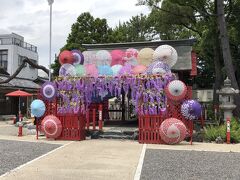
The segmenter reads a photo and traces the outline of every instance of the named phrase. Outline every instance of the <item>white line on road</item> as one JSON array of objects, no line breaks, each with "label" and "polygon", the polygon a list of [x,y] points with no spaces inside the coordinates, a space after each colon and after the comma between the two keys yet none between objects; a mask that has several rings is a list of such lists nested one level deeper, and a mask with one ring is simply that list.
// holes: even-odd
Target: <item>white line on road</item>
[{"label": "white line on road", "polygon": [[144,144],[142,150],[139,160],[137,168],[135,173],[134,180],[140,180],[141,173],[144,160],[146,150],[146,146],[148,145]]},{"label": "white line on road", "polygon": [[7,176],[8,174],[13,173],[26,166],[29,164],[30,164],[48,155],[53,153],[58,150],[61,149],[74,142],[73,140],[72,142],[70,142],[53,150],[48,152],[48,153],[42,155],[30,161],[28,161],[28,162],[17,167],[1,175],[0,178],[3,177]]}]

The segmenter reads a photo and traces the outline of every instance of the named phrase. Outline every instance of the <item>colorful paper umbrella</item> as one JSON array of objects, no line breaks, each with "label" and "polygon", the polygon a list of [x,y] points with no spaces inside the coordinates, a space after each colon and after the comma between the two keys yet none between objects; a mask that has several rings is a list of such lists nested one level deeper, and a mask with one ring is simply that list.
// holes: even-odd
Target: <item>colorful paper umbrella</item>
[{"label": "colorful paper umbrella", "polygon": [[144,65],[147,66],[153,62],[153,56],[154,50],[150,48],[144,48],[139,51],[137,59],[138,59],[138,64]]},{"label": "colorful paper umbrella", "polygon": [[181,113],[183,116],[185,118],[189,120],[198,120],[201,116],[202,109],[200,103],[198,101],[194,100],[186,100],[186,102],[185,100],[181,106]]},{"label": "colorful paper umbrella", "polygon": [[119,74],[121,76],[132,75],[133,74],[132,67],[130,64],[126,64],[120,69]]},{"label": "colorful paper umbrella", "polygon": [[73,63],[74,59],[74,57],[71,51],[66,50],[62,51],[59,55],[59,63],[62,65],[66,63],[71,64]]},{"label": "colorful paper umbrella", "polygon": [[31,110],[31,115],[32,113],[35,117],[39,117],[38,118],[43,116],[46,110],[46,107],[43,101],[38,99],[37,99],[33,101],[32,102],[30,106]]},{"label": "colorful paper umbrella", "polygon": [[99,75],[101,75],[112,76],[113,74],[113,72],[110,66],[106,65],[100,65],[102,66],[98,66],[98,71]]},{"label": "colorful paper umbrella", "polygon": [[93,77],[98,77],[98,70],[95,64],[86,64],[85,67],[86,72],[86,76]]},{"label": "colorful paper umbrella", "polygon": [[138,65],[137,58],[138,54],[138,50],[133,48],[130,48],[126,50],[124,56],[124,58],[123,58],[126,64],[130,64],[130,65],[134,66]]},{"label": "colorful paper umbrella", "polygon": [[42,119],[41,126],[47,138],[58,138],[61,134],[62,130],[62,126],[61,122],[57,117],[52,115],[50,115],[46,116],[43,120]]},{"label": "colorful paper umbrella", "polygon": [[44,99],[50,101],[54,100],[57,94],[57,88],[55,83],[47,81],[48,82],[45,82],[42,86],[41,90],[41,94],[43,98]]},{"label": "colorful paper umbrella", "polygon": [[175,118],[170,118],[163,121],[160,127],[160,135],[162,140],[167,144],[177,144],[184,140],[186,136],[187,130],[187,129],[183,122]]},{"label": "colorful paper umbrella", "polygon": [[168,98],[172,100],[178,101],[183,99],[186,95],[187,93],[187,89],[186,84],[179,80],[174,80],[170,82],[169,82],[165,89],[165,92]]},{"label": "colorful paper umbrella", "polygon": [[84,57],[80,50],[73,50],[71,51],[73,55],[73,65],[75,66],[79,64],[83,65],[84,61]]},{"label": "colorful paper umbrella", "polygon": [[134,67],[133,68],[132,70],[134,75],[146,73],[144,72],[147,70],[146,66],[142,65],[138,65]]},{"label": "colorful paper umbrella", "polygon": [[76,76],[76,71],[74,66],[70,64],[63,64],[60,68],[59,72],[59,76]]},{"label": "colorful paper umbrella", "polygon": [[76,75],[82,77],[80,76],[85,76],[86,75],[86,71],[84,65],[79,64],[75,66],[76,74]]},{"label": "colorful paper umbrella", "polygon": [[147,69],[147,74],[162,74],[171,73],[170,67],[165,63],[160,61],[156,61],[152,63],[151,63]]},{"label": "colorful paper umbrella", "polygon": [[96,63],[96,52],[94,51],[85,51],[82,53],[84,57],[84,65],[88,64],[92,64]]},{"label": "colorful paper umbrella", "polygon": [[115,65],[111,67],[112,71],[113,71],[113,75],[116,76],[120,73],[119,72],[123,66],[121,65]]},{"label": "colorful paper umbrella", "polygon": [[97,52],[96,55],[96,64],[97,66],[106,65],[110,65],[112,60],[111,54],[106,50],[101,50]]},{"label": "colorful paper umbrella", "polygon": [[111,62],[111,66],[118,65],[124,65],[124,58],[123,60],[124,52],[121,50],[113,50],[112,52],[111,50],[112,61]]},{"label": "colorful paper umbrella", "polygon": [[162,45],[160,46],[154,51],[153,56],[153,60],[156,61],[162,61],[166,63],[171,67],[175,65],[177,61],[178,56],[177,52],[172,46],[166,45]]}]

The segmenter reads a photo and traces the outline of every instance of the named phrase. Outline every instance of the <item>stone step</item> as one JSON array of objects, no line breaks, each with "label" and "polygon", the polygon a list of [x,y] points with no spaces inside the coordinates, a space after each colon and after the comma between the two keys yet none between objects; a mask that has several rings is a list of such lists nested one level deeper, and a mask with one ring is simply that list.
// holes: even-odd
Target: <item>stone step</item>
[{"label": "stone step", "polygon": [[133,140],[133,136],[125,135],[115,135],[117,134],[113,135],[115,134],[110,135],[103,134],[99,135],[99,138],[106,139],[114,139],[129,140]]}]

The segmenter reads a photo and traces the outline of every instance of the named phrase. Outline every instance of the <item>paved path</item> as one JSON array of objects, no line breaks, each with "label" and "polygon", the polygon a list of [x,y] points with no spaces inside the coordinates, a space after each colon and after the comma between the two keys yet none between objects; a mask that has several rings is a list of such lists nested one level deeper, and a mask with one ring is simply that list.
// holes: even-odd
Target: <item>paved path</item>
[{"label": "paved path", "polygon": [[21,168],[16,171],[11,173],[6,176],[2,177],[2,179],[13,180],[17,179],[20,180],[25,180],[32,179],[37,180],[48,179],[55,180],[66,179],[77,180],[81,179],[88,180],[106,180],[110,179],[119,180],[132,180],[134,177],[140,154],[142,149],[142,145],[132,141],[123,141],[101,140],[85,140],[87,141],[73,142],[64,146],[56,151],[33,162]]},{"label": "paved path", "polygon": [[[0,178],[6,180],[24,179],[25,180],[31,179],[37,180],[48,179],[59,180],[63,179],[106,180],[130,180],[134,179],[135,172],[140,172],[142,176],[137,176],[143,180],[166,179],[240,179],[240,169],[238,165],[240,161],[240,144],[233,145],[206,143],[193,143],[193,146],[188,143],[184,142],[179,145],[148,145],[144,146],[135,141],[105,140],[95,140],[77,141],[73,142],[69,141],[58,141],[48,140],[43,137],[36,141],[36,136],[32,135],[17,137],[16,132],[17,128],[0,122],[0,141],[7,140],[15,143],[14,148],[21,147],[25,143],[34,145],[38,148],[41,144],[53,146],[62,146],[54,151],[48,150],[37,154],[33,157],[41,156]],[[146,154],[143,153],[143,164],[141,164],[139,158],[142,151],[142,147],[146,147]],[[43,152],[48,154],[40,156]],[[32,158],[31,158],[21,163],[24,163]],[[5,154],[8,150],[4,150]]]}]

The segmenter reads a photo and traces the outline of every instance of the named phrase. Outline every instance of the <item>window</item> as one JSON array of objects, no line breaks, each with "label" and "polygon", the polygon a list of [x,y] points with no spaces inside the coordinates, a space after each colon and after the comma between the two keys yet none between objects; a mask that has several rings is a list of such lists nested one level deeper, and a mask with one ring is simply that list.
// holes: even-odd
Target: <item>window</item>
[{"label": "window", "polygon": [[[20,55],[18,55],[18,64],[20,67],[25,57]],[[25,63],[24,67],[26,67],[28,65]]]},{"label": "window", "polygon": [[[37,64],[37,61],[32,59],[30,59],[33,63]],[[34,69],[34,67],[30,65],[28,66],[33,69]]]},{"label": "window", "polygon": [[8,50],[0,50],[0,67],[4,69],[6,71],[7,71],[8,61]]}]

